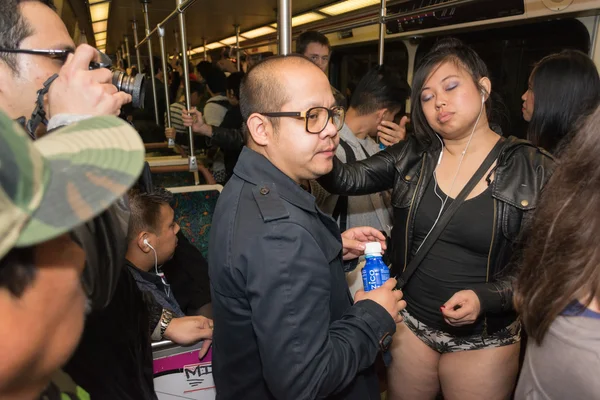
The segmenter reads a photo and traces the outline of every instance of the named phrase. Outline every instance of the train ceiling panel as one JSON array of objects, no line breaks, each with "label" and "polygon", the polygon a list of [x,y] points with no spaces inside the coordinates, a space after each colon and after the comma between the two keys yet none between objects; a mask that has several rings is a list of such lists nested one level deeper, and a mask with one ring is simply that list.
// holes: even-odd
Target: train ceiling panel
[{"label": "train ceiling panel", "polygon": [[[242,32],[265,26],[276,22],[277,18],[276,10],[277,0],[223,0],[219,1],[211,0],[198,0],[185,11],[188,40],[188,44],[194,48],[202,45],[202,38],[205,37],[208,44],[235,35],[234,24],[239,24]],[[108,28],[108,45],[106,50],[110,53],[114,53],[123,41],[125,34],[132,38],[131,20],[136,19],[138,23],[138,33],[140,41],[145,36],[142,3],[138,0],[112,0]],[[176,5],[175,0],[153,0],[149,5],[149,16],[151,30],[175,9]],[[292,11],[293,15],[331,3],[320,0],[293,0],[292,5]],[[174,18],[165,26],[167,50],[171,53],[177,48],[173,32],[178,29],[178,19]],[[157,36],[153,36],[153,48],[154,54],[158,54],[159,49]]]}]

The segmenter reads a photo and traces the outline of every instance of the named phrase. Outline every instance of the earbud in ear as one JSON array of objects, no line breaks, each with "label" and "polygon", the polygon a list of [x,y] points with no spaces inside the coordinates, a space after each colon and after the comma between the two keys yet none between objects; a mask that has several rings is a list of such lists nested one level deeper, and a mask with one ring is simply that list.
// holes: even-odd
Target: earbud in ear
[{"label": "earbud in ear", "polygon": [[148,246],[150,246],[150,245],[147,239],[145,238],[143,241],[144,244]]}]

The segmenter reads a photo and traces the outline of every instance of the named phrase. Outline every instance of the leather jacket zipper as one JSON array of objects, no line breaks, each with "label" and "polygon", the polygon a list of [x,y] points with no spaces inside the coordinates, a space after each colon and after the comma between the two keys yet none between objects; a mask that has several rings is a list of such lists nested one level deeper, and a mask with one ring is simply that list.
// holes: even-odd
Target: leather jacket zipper
[{"label": "leather jacket zipper", "polygon": [[[494,210],[493,225],[492,236],[489,249],[487,266],[486,275],[486,283],[489,283],[489,276],[490,270],[491,258],[495,236],[497,220],[497,200],[493,197]],[[487,314],[484,314],[484,323],[482,335],[482,339],[488,338],[487,323]]]},{"label": "leather jacket zipper", "polygon": [[411,216],[415,199],[422,181],[424,165],[426,160],[426,155],[422,161],[419,179],[412,198],[411,201],[408,214],[406,223],[405,242],[405,261],[403,271],[403,273],[408,264],[408,256],[409,240],[408,240],[410,225]]}]

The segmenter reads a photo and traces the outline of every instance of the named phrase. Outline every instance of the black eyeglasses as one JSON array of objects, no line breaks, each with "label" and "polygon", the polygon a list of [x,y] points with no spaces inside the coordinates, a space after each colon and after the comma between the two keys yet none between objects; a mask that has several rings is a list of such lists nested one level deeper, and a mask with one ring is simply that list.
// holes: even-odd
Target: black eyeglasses
[{"label": "black eyeglasses", "polygon": [[40,55],[48,57],[65,62],[70,54],[74,53],[73,49],[54,50],[52,49],[14,49],[0,48],[0,53],[20,53],[25,54]]},{"label": "black eyeglasses", "polygon": [[321,133],[326,127],[330,119],[338,132],[343,127],[345,118],[345,109],[340,106],[336,106],[330,109],[325,107],[314,107],[302,112],[281,112],[259,113],[269,117],[288,117],[303,118],[305,121],[305,128],[307,132],[317,134]]}]

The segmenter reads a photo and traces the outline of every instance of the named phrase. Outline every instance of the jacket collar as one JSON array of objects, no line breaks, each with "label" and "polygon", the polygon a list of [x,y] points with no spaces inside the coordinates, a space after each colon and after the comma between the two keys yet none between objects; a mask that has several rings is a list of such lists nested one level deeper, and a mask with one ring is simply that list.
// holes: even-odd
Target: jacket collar
[{"label": "jacket collar", "polygon": [[164,289],[164,285],[160,277],[156,274],[144,271],[140,269],[127,259],[126,264],[129,268],[136,282],[140,282],[146,284],[151,283],[149,284],[154,284],[157,288]]},{"label": "jacket collar", "polygon": [[270,162],[267,158],[251,149],[244,146],[234,170],[234,174],[240,178],[248,182],[257,186],[275,186],[279,196],[288,202],[309,212],[314,213],[318,213],[314,196],[304,189]]}]

